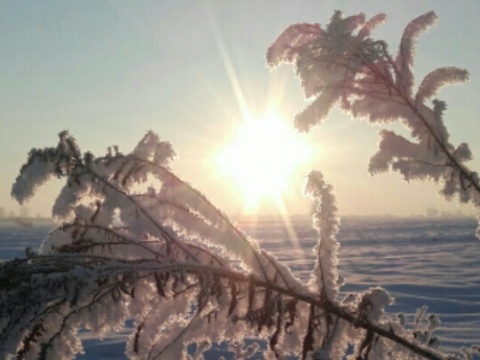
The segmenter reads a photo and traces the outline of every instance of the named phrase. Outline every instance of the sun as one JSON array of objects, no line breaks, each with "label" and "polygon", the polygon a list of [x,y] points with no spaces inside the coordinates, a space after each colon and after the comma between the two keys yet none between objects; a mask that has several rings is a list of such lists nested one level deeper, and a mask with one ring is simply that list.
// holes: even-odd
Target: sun
[{"label": "sun", "polygon": [[261,117],[248,119],[237,129],[233,138],[219,153],[216,162],[219,172],[230,180],[243,199],[245,209],[248,213],[254,211],[263,200],[272,200],[278,202],[284,192],[287,191],[294,175],[298,176],[297,171],[311,157],[312,151],[311,146],[295,130],[292,125],[276,114],[269,114]]}]

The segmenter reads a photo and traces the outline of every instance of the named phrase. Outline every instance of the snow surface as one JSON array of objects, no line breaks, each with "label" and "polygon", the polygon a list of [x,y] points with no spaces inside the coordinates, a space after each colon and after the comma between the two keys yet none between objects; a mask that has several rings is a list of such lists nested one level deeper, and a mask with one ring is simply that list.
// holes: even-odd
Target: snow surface
[{"label": "snow surface", "polygon": [[[345,284],[341,289],[342,293],[365,290],[373,286],[383,286],[395,297],[396,303],[387,309],[392,313],[400,312],[407,315],[407,321],[411,320],[417,308],[428,304],[429,312],[440,314],[441,326],[437,333],[441,341],[441,348],[448,351],[459,351],[461,347],[479,343],[478,332],[480,324],[480,242],[475,237],[476,222],[472,220],[456,219],[451,220],[357,219],[343,219],[338,236],[341,246],[339,253],[339,274],[345,278]],[[262,247],[273,253],[288,265],[299,276],[308,279],[316,254],[311,250],[317,242],[317,234],[308,221],[297,221],[293,224],[298,240],[298,245],[289,240],[287,228],[279,221],[264,221],[257,223],[242,223],[241,227],[251,236],[258,239]],[[46,226],[35,226],[27,229],[12,225],[1,225],[0,230],[0,260],[24,256],[25,246],[37,248],[50,229]],[[78,360],[104,359],[115,360],[126,359],[123,354],[124,340],[133,324],[127,324],[125,331],[107,336],[101,341],[85,333],[81,334],[86,354],[76,356]],[[222,355],[229,359],[225,346],[219,346],[206,353],[206,360],[217,359]]]}]

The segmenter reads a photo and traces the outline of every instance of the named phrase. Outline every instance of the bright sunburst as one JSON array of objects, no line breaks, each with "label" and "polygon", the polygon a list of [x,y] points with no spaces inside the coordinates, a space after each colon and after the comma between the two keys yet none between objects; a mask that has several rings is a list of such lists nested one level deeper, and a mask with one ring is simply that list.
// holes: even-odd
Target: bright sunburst
[{"label": "bright sunburst", "polygon": [[282,195],[287,189],[296,169],[307,161],[311,155],[310,147],[295,131],[292,125],[287,123],[277,115],[271,114],[260,118],[247,120],[238,130],[232,140],[219,154],[217,164],[221,173],[232,181],[244,200],[245,210],[254,211],[261,201],[268,198],[278,201]]}]

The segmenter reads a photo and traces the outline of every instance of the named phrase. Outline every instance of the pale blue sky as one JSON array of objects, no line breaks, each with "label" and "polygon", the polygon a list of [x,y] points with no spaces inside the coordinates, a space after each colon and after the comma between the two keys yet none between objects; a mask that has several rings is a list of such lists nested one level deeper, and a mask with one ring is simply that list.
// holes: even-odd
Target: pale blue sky
[{"label": "pale blue sky", "polygon": [[[214,170],[211,163],[212,154],[229,138],[232,127],[242,117],[218,47],[219,36],[224,44],[248,104],[254,112],[262,113],[272,95],[285,89],[281,109],[283,116],[290,119],[306,105],[290,65],[271,72],[265,67],[265,50],[288,25],[299,22],[325,23],[337,8],[348,15],[363,11],[368,17],[384,11],[390,20],[374,32],[374,37],[386,39],[394,53],[404,27],[411,19],[433,9],[440,18],[436,26],[420,37],[416,60],[417,80],[435,67],[453,65],[470,70],[470,82],[444,89],[438,96],[449,103],[446,118],[454,143],[468,141],[474,153],[480,156],[478,140],[480,105],[478,90],[480,86],[480,49],[478,42],[480,3],[475,0],[456,2],[449,0],[437,1],[236,1],[103,1],[10,1],[0,3],[0,149],[0,206],[17,211],[19,207],[10,198],[10,187],[30,148],[55,145],[58,131],[68,129],[77,139],[82,149],[102,154],[108,145],[117,144],[125,151],[130,150],[146,131],[152,129],[164,139],[171,141],[179,156],[174,167],[180,175],[205,193],[220,207],[233,214],[241,206],[239,200],[229,194],[230,189]],[[424,214],[427,207],[433,206],[445,211],[470,211],[465,207],[458,208],[439,199],[433,184],[404,184],[397,173],[372,177],[367,172],[368,159],[376,150],[378,129],[346,117],[335,110],[322,127],[314,129],[304,140],[316,143],[321,155],[298,171],[297,194],[286,201],[294,213],[308,211],[308,203],[298,202],[303,176],[310,167],[319,168],[336,188],[341,214]],[[31,213],[49,214],[57,185],[46,186],[28,205]],[[474,169],[480,170],[480,161],[471,162]]]}]

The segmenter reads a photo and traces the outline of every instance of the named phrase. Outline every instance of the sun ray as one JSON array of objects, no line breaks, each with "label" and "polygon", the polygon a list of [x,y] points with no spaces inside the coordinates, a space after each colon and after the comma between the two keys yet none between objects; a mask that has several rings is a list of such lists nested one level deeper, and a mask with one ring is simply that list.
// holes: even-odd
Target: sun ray
[{"label": "sun ray", "polygon": [[286,207],[282,196],[280,195],[275,197],[276,203],[278,209],[289,238],[289,240],[292,245],[294,250],[298,252],[299,259],[301,259],[300,266],[303,271],[306,271],[308,267],[305,254],[301,246],[300,241],[298,237],[292,222],[290,214]]},{"label": "sun ray", "polygon": [[215,17],[212,11],[207,11],[208,16],[210,24],[216,43],[219,53],[223,61],[225,68],[226,73],[231,85],[233,90],[239,107],[242,114],[242,118],[247,121],[251,118],[251,114],[248,106],[242,89],[226,46],[220,31]]}]

